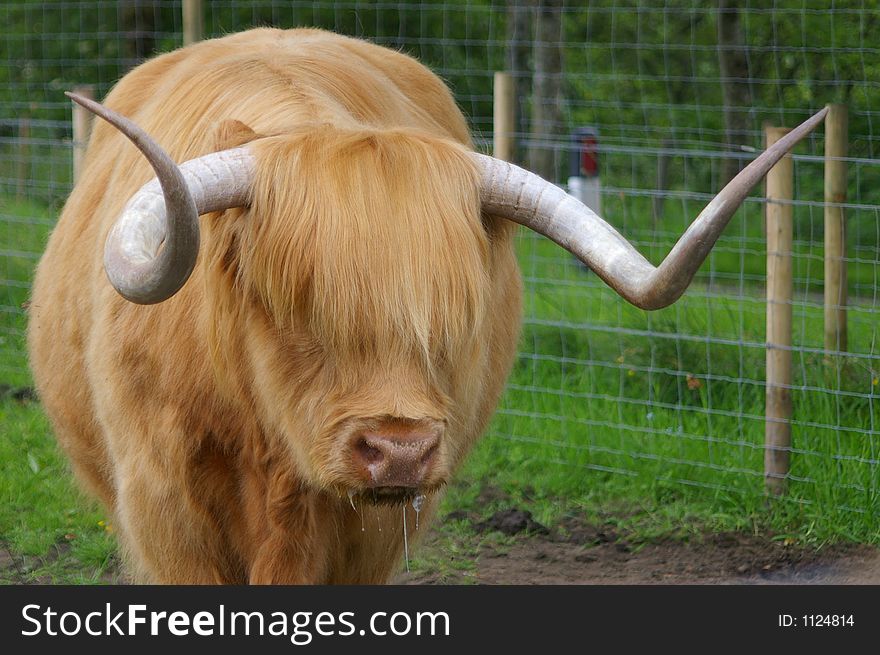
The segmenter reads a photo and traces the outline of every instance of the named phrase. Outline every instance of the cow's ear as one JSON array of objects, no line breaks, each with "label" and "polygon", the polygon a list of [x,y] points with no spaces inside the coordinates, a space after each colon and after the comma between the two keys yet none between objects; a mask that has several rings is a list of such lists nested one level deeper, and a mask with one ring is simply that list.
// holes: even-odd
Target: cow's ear
[{"label": "cow's ear", "polygon": [[219,123],[216,127],[214,133],[214,145],[215,151],[220,151],[238,147],[262,137],[247,125],[238,120],[232,119],[227,119]]}]

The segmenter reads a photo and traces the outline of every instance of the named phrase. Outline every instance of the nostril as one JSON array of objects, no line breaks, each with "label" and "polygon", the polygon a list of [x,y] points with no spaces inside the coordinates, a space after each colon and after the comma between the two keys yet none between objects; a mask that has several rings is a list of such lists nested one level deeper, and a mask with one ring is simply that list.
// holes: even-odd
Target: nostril
[{"label": "nostril", "polygon": [[360,459],[367,465],[381,463],[384,458],[383,452],[369,443],[365,438],[361,438],[357,443],[355,449]]}]

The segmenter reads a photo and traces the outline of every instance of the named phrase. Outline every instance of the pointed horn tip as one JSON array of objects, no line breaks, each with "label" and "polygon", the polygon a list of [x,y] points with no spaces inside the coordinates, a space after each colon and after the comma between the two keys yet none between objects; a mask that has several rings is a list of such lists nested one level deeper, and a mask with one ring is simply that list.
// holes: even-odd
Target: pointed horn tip
[{"label": "pointed horn tip", "polygon": [[65,91],[64,94],[66,96],[74,102],[94,112],[93,106],[98,104],[93,100],[81,95],[71,91]]},{"label": "pointed horn tip", "polygon": [[812,132],[823,122],[829,111],[829,107],[827,105],[795,127],[790,129],[782,138],[764,152],[776,151],[781,152],[789,152],[795,145],[795,144]]},{"label": "pointed horn tip", "polygon": [[114,120],[115,116],[110,110],[100,103],[93,99],[70,91],[65,91],[64,95],[77,104],[94,114],[115,125],[118,123]]},{"label": "pointed horn tip", "polygon": [[138,147],[152,163],[153,157],[148,150],[145,150],[146,144],[152,143],[151,137],[138,126],[129,119],[95,100],[73,92],[65,91],[64,94],[73,101],[113,126]]},{"label": "pointed horn tip", "polygon": [[826,117],[829,111],[829,107],[826,104],[826,106],[790,130],[789,133],[799,133],[802,137],[813,131]]},{"label": "pointed horn tip", "polygon": [[809,122],[816,121],[816,125],[818,122],[826,117],[830,110],[830,105],[825,105],[825,106],[805,122]]}]

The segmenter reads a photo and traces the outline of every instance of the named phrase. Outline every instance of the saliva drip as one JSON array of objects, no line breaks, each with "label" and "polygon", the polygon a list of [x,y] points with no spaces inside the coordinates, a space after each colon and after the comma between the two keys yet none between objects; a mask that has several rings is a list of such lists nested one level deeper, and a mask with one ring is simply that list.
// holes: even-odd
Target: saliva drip
[{"label": "saliva drip", "polygon": [[348,497],[351,505],[353,509],[358,515],[360,519],[361,525],[361,531],[364,532],[365,530],[363,513],[358,511],[355,505],[354,500],[355,492],[352,490],[348,490]]},{"label": "saliva drip", "polygon": [[408,538],[407,533],[406,510],[406,504],[402,504],[403,518],[403,536],[404,540],[405,562],[406,570],[408,574],[410,571],[408,559]]},{"label": "saliva drip", "polygon": [[418,530],[419,528],[419,519],[420,511],[426,499],[426,496],[422,494],[415,496],[412,500],[412,506],[415,512],[416,516],[415,529]]}]

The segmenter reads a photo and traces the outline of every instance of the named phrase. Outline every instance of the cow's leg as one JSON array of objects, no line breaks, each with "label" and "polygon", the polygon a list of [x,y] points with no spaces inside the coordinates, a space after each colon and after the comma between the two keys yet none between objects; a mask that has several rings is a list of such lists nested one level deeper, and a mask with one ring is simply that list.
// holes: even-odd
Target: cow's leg
[{"label": "cow's leg", "polygon": [[138,451],[136,456],[127,457],[117,464],[117,520],[121,544],[136,581],[166,584],[204,584],[241,583],[245,581],[244,566],[231,544],[238,530],[234,476],[205,454],[203,448],[182,462],[172,462],[159,451]]},{"label": "cow's leg", "polygon": [[259,547],[251,567],[249,577],[249,584],[319,584],[325,582],[326,552],[315,548],[309,540],[303,540],[295,536],[275,533],[269,536]]},{"label": "cow's leg", "polygon": [[245,477],[246,515],[251,536],[249,540],[254,546],[250,559],[248,581],[252,584],[318,584],[326,582],[328,563],[332,550],[338,546],[338,531],[335,525],[335,514],[331,501],[308,489],[288,467],[270,465],[266,467],[251,467]]}]

